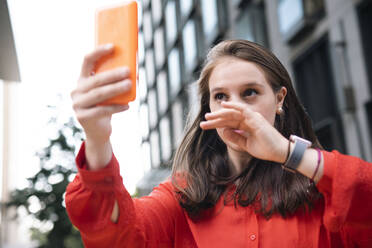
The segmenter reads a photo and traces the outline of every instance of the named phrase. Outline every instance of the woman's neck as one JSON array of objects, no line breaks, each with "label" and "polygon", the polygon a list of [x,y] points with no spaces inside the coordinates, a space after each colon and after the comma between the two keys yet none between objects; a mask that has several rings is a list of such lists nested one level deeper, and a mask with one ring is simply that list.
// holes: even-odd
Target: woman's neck
[{"label": "woman's neck", "polygon": [[229,147],[227,147],[228,156],[230,160],[232,167],[233,174],[238,175],[236,174],[240,174],[245,168],[248,164],[248,163],[251,159],[252,158],[251,155],[246,152],[238,151],[233,149]]}]

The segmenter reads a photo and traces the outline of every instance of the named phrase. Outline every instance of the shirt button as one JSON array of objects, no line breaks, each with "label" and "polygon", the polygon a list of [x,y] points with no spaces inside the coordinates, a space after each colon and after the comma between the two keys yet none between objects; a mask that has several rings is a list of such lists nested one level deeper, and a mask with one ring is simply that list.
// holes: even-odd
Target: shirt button
[{"label": "shirt button", "polygon": [[250,234],[250,238],[253,242],[256,238],[256,235],[252,234],[251,236]]}]

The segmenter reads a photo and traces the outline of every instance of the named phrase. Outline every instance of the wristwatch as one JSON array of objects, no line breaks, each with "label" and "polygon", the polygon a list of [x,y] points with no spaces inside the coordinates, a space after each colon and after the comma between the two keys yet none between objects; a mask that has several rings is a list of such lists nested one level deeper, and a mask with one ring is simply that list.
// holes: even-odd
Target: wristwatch
[{"label": "wristwatch", "polygon": [[282,167],[284,169],[289,171],[295,173],[301,161],[303,156],[306,149],[311,146],[312,142],[302,138],[295,135],[290,135],[289,141],[294,143],[294,147],[292,151],[289,155],[288,158]]}]

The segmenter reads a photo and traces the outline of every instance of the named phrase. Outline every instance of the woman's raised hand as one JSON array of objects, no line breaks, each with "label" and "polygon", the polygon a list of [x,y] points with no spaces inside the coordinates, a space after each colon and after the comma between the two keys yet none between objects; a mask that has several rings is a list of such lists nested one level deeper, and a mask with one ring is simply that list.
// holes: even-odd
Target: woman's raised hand
[{"label": "woman's raised hand", "polygon": [[288,140],[273,127],[260,113],[249,110],[246,106],[239,103],[229,102],[222,102],[221,104],[223,108],[211,113],[205,114],[206,121],[201,122],[200,127],[203,129],[209,129],[224,128],[224,137],[236,144],[255,158],[283,163],[286,159],[288,148]]},{"label": "woman's raised hand", "polygon": [[130,107],[127,105],[97,105],[100,103],[119,94],[129,91],[131,87],[131,83],[129,77],[129,68],[120,68],[104,72],[94,75],[95,64],[100,58],[113,52],[113,45],[104,45],[99,47],[91,53],[85,56],[80,77],[78,81],[77,86],[71,93],[73,106],[77,119],[82,126],[86,135],[85,152],[87,162],[89,170],[98,170],[106,166],[112,158],[112,150],[110,140],[110,136],[112,131],[111,122],[112,114],[125,111]]},{"label": "woman's raised hand", "polygon": [[96,143],[102,143],[108,141],[112,130],[111,125],[111,118],[112,114],[124,111],[128,109],[129,105],[109,105],[105,106],[97,105],[103,101],[130,90],[131,84],[129,77],[129,69],[125,67],[103,72],[96,75],[94,75],[94,68],[96,63],[100,58],[113,52],[113,45],[108,44],[99,47],[91,53],[85,56],[82,67],[81,74],[76,87],[71,93],[71,95],[73,106],[77,119],[82,126],[88,139]]}]

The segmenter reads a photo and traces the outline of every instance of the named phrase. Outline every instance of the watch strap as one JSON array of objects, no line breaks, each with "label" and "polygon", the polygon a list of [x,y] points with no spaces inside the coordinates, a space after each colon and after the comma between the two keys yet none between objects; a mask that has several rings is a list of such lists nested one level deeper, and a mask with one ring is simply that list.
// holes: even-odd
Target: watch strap
[{"label": "watch strap", "polygon": [[290,140],[294,141],[294,148],[283,166],[283,168],[292,172],[296,172],[296,170],[298,167],[303,157],[305,151],[311,144],[312,143],[308,141],[293,135],[294,136],[291,136]]}]

